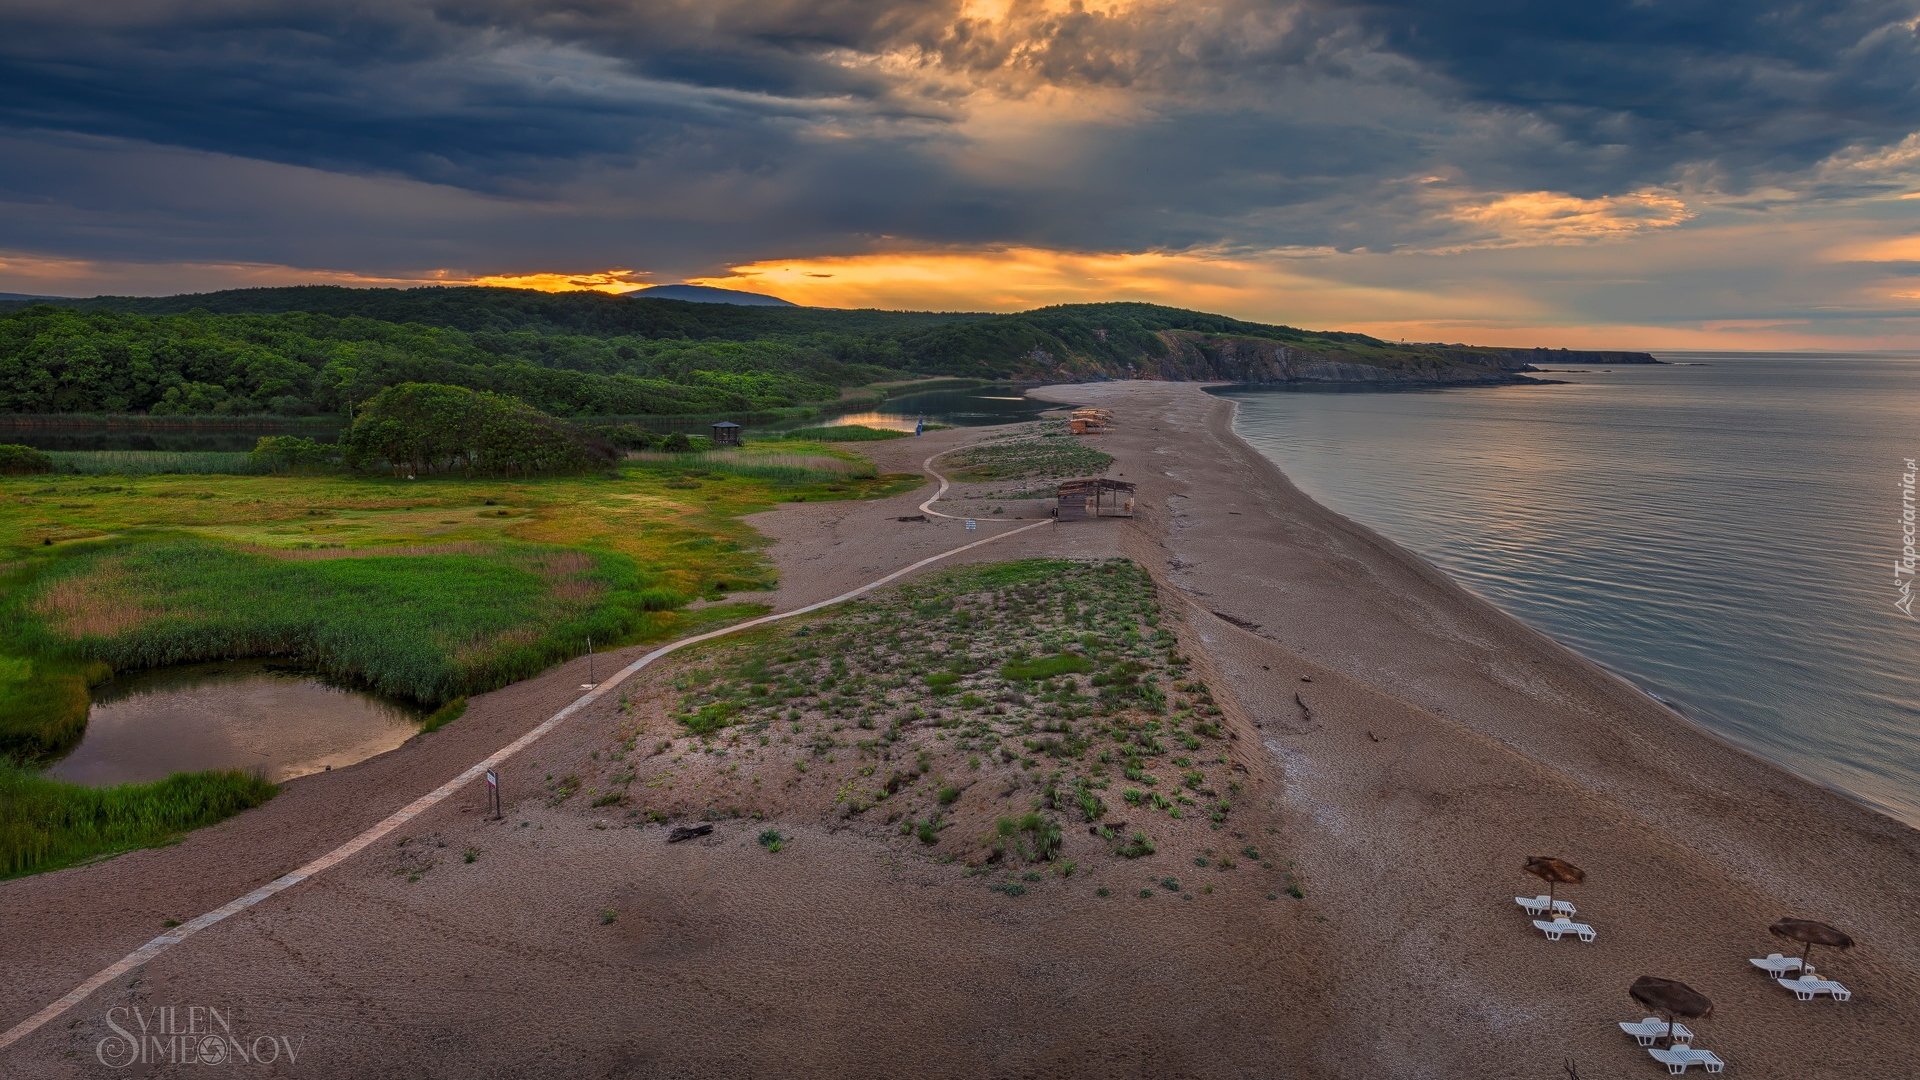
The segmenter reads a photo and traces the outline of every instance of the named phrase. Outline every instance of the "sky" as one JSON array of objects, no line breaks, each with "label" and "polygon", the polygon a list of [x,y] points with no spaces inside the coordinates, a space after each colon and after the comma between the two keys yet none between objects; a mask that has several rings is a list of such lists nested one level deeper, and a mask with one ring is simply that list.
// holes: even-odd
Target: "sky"
[{"label": "sky", "polygon": [[809,305],[1012,311],[1062,301],[1141,300],[1395,339],[1577,348],[1920,349],[1920,0],[1581,0],[1112,0],[0,0],[0,291],[54,295],[163,294],[257,285],[481,283],[613,291],[679,281],[763,291]]}]

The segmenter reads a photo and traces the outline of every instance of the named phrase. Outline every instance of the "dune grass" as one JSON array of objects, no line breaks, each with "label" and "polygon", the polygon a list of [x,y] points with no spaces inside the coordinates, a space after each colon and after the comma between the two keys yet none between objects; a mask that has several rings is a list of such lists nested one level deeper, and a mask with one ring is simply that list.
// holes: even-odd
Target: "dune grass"
[{"label": "dune grass", "polygon": [[[1122,859],[1151,855],[1155,841],[1104,820],[1115,810],[1139,827],[1191,833],[1226,829],[1238,791],[1220,708],[1205,683],[1193,677],[1145,570],[1132,562],[1031,559],[935,572],[811,616],[696,647],[675,679],[666,717],[681,737],[658,743],[654,765],[628,770],[611,782],[632,785],[636,815],[713,816],[734,805],[755,809],[762,792],[756,768],[775,761],[793,770],[785,785],[816,784],[831,792],[837,814],[851,818],[883,806],[887,819],[951,855],[969,847],[981,857],[1046,861],[1058,854],[1064,825],[1087,826]],[[944,809],[961,804],[1008,817],[992,834],[941,836]],[[729,762],[710,782],[674,789],[677,763],[699,753]],[[1164,814],[1164,824],[1145,825],[1141,814]]]},{"label": "dune grass", "polygon": [[953,478],[966,481],[981,481],[1102,475],[1113,462],[1113,457],[1088,445],[1084,438],[1065,434],[1063,425],[1050,422],[1042,425],[1042,433],[991,440],[959,451],[950,460],[960,467]]},{"label": "dune grass", "polygon": [[236,770],[180,774],[152,783],[90,788],[49,778],[37,771],[0,759],[0,879],[63,867],[106,854],[167,843],[182,832],[214,822],[264,802],[275,794],[278,788],[264,780]]}]

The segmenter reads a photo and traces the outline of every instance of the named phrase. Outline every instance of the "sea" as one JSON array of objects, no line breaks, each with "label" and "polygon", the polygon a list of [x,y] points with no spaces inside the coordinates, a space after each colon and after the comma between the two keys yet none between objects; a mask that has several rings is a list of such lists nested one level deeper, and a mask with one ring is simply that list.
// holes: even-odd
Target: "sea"
[{"label": "sea", "polygon": [[1920,609],[1920,590],[1901,564],[1911,528],[1913,458],[1920,457],[1920,354],[1657,353],[1663,364],[1574,367],[1540,373],[1556,384],[1379,392],[1235,388],[1214,391],[1237,402],[1236,431],[1313,498],[1417,553],[1487,600],[1631,681],[1687,719],[1808,779],[1812,779],[1920,828]]}]

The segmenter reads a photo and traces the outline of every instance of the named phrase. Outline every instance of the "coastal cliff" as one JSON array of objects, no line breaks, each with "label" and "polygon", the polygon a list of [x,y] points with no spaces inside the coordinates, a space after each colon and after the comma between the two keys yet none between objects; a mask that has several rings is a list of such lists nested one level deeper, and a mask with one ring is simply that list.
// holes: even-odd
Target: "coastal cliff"
[{"label": "coastal cliff", "polygon": [[1080,353],[1064,347],[1058,355],[1038,346],[1023,357],[1018,376],[1038,380],[1057,379],[1066,373],[1095,378],[1225,382],[1259,385],[1315,383],[1361,385],[1495,385],[1549,381],[1529,376],[1542,364],[1660,364],[1647,353],[1536,349],[1522,350],[1451,345],[1396,345],[1375,340],[1308,345],[1257,337],[1163,329],[1131,357]]}]

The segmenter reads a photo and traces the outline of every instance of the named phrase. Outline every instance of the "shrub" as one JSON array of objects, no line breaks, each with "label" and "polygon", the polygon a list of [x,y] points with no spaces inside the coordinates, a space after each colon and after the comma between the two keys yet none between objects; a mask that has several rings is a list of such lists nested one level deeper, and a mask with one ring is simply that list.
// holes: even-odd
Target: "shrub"
[{"label": "shrub", "polygon": [[52,472],[54,467],[53,459],[44,452],[24,445],[14,444],[0,444],[0,475],[28,475]]},{"label": "shrub", "polygon": [[1115,849],[1115,854],[1128,859],[1135,859],[1153,854],[1156,850],[1154,843],[1142,832],[1135,831],[1128,841]]},{"label": "shrub", "polygon": [[769,852],[776,853],[783,849],[786,839],[776,829],[768,829],[760,833],[757,841],[760,845],[766,848]]},{"label": "shrub", "polygon": [[489,392],[429,383],[404,383],[386,388],[365,403],[341,443],[344,461],[357,468],[384,461],[397,474],[413,475],[459,468],[466,474],[515,475],[580,471],[610,463],[615,455],[609,445],[514,398]]},{"label": "shrub", "polygon": [[258,439],[250,457],[253,461],[263,464],[276,471],[322,466],[337,460],[340,454],[339,446],[320,443],[307,437],[283,436],[264,436]]}]

